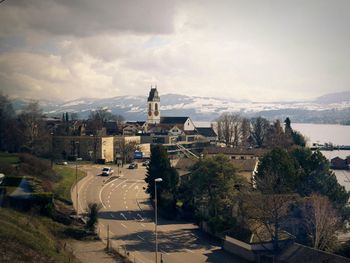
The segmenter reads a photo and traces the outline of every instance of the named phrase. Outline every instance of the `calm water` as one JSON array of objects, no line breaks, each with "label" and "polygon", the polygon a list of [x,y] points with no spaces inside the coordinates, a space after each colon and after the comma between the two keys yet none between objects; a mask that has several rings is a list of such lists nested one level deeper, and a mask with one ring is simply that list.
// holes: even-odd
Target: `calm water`
[{"label": "calm water", "polygon": [[292,128],[300,132],[307,137],[310,143],[318,142],[321,143],[326,143],[331,142],[335,145],[350,145],[350,126],[340,125],[322,124],[318,124],[292,123]]}]

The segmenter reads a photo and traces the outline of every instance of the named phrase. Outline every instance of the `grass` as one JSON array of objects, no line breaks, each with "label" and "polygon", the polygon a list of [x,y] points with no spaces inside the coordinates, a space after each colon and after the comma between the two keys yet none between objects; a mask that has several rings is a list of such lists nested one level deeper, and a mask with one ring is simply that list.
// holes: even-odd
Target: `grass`
[{"label": "grass", "polygon": [[[72,185],[75,183],[76,179],[76,172],[75,168],[73,168],[65,166],[55,165],[53,168],[54,171],[59,174],[62,178],[60,181],[54,184],[53,193],[54,191],[55,196],[66,201],[71,202],[72,202],[71,197],[71,193],[70,193]],[[86,176],[86,172],[85,172],[78,170],[77,176],[79,180],[85,176]]]},{"label": "grass", "polygon": [[8,153],[0,152],[0,165],[8,165],[15,164],[19,162],[19,159],[17,155],[16,154],[12,154]]},{"label": "grass", "polygon": [[54,222],[51,219],[35,215],[21,213],[7,208],[0,208],[0,243],[2,244],[0,247],[0,262],[34,262],[38,263],[45,262],[76,262],[71,254],[64,249],[65,248],[63,239],[56,238],[64,231],[65,226]]}]

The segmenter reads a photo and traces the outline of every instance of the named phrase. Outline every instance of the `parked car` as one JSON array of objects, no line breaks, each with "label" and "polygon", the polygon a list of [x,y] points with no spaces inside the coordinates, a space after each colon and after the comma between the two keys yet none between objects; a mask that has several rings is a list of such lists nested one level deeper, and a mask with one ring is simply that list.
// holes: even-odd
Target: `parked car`
[{"label": "parked car", "polygon": [[68,165],[68,162],[61,160],[59,161],[57,161],[56,164],[59,165]]},{"label": "parked car", "polygon": [[142,165],[143,166],[148,166],[150,162],[151,161],[147,160],[143,162]]},{"label": "parked car", "polygon": [[0,174],[0,185],[5,177],[5,175],[1,173]]},{"label": "parked car", "polygon": [[110,167],[104,167],[102,170],[102,171],[101,175],[104,176],[108,176],[113,174],[113,169]]},{"label": "parked car", "polygon": [[138,164],[136,163],[131,163],[128,168],[129,169],[134,169],[138,168]]}]

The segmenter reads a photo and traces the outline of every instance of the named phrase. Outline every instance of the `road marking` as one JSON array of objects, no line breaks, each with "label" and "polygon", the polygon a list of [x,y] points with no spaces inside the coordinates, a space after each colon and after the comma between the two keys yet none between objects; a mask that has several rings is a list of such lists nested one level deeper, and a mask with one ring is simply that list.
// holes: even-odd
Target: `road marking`
[{"label": "road marking", "polygon": [[137,235],[137,237],[144,241],[145,239],[139,235]]},{"label": "road marking", "polygon": [[[99,198],[101,203],[104,208],[106,208],[106,207],[102,200],[102,192],[105,187],[111,183],[115,181],[114,180],[110,182],[103,186],[102,187],[99,193]],[[122,181],[121,183],[116,186],[117,187],[123,183]],[[116,178],[115,180],[117,180]]]},{"label": "road marking", "polygon": [[126,197],[124,195],[123,199],[126,200]]},{"label": "road marking", "polygon": [[114,218],[116,217],[111,213],[110,214],[112,218]]},{"label": "road marking", "polygon": [[185,248],[184,250],[191,253],[195,253],[193,251]]},{"label": "road marking", "polygon": [[120,213],[121,216],[126,220],[127,220],[126,216],[122,213]]},{"label": "road marking", "polygon": [[121,187],[124,188],[128,185],[125,184]]},{"label": "road marking", "polygon": [[127,226],[122,223],[121,224],[122,226],[127,229]]},{"label": "road marking", "polygon": [[145,226],[142,222],[141,225],[142,227],[146,227]]},{"label": "road marking", "polygon": [[138,212],[137,216],[141,218],[139,219],[142,221],[144,221],[144,220],[140,214]]},{"label": "road marking", "polygon": [[128,187],[128,190],[132,188],[136,183],[134,183],[132,184]]},{"label": "road marking", "polygon": [[126,205],[126,201],[124,201],[125,206]]},{"label": "road marking", "polygon": [[137,184],[134,189],[134,190],[138,190],[139,188]]}]

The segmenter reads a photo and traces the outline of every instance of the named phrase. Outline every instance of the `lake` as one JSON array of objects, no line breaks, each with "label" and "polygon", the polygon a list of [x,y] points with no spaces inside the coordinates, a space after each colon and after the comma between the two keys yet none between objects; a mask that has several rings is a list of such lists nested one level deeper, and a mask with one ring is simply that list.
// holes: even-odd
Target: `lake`
[{"label": "lake", "polygon": [[322,144],[330,142],[336,145],[350,145],[350,126],[341,125],[323,124],[293,123],[292,124],[292,128],[298,131],[308,138],[309,143],[317,142]]}]

